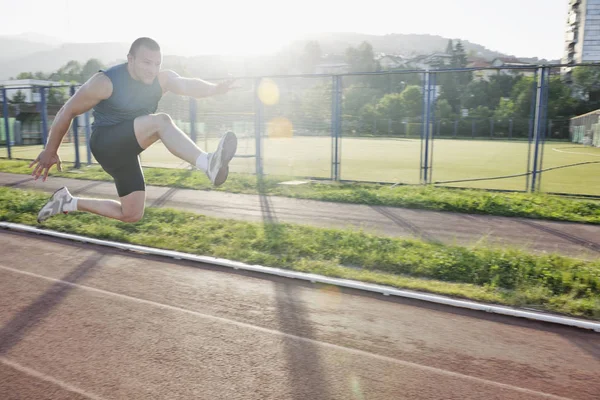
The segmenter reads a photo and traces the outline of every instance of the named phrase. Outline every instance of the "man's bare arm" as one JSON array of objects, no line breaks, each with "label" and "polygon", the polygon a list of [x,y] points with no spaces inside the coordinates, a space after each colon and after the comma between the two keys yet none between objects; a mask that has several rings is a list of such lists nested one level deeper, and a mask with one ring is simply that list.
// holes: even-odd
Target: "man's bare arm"
[{"label": "man's bare arm", "polygon": [[112,84],[109,78],[102,73],[97,73],[79,88],[75,93],[61,108],[57,114],[51,127],[46,149],[52,152],[57,152],[64,136],[67,132],[73,119],[77,116],[90,110],[101,101],[110,97],[112,90]]},{"label": "man's bare arm", "polygon": [[173,71],[169,70],[163,70],[159,76],[159,80],[164,92],[171,92],[178,95],[199,98],[212,96],[226,93],[231,89],[232,79],[218,84],[214,84],[197,78],[188,78],[182,77]]},{"label": "man's bare arm", "polygon": [[50,133],[46,147],[29,166],[30,168],[36,165],[32,173],[36,180],[42,175],[44,181],[46,180],[50,169],[53,165],[57,164],[59,171],[62,170],[60,157],[57,152],[64,136],[67,132],[73,119],[77,116],[86,112],[92,108],[101,101],[108,98],[112,93],[112,84],[109,78],[102,73],[97,73],[84,84],[61,108],[57,114],[50,128]]}]

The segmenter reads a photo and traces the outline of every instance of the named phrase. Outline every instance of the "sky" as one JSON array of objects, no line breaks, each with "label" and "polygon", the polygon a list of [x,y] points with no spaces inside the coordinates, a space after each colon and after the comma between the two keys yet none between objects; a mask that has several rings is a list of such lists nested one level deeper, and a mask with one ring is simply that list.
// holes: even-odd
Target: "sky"
[{"label": "sky", "polygon": [[483,45],[489,49],[517,56],[558,59],[562,57],[568,0],[380,0],[358,1],[349,6],[349,0],[305,0],[298,2],[267,0],[239,1],[214,1],[210,2],[173,0],[157,2],[150,6],[152,0],[103,0],[99,1],[79,0],[0,0],[3,18],[0,24],[0,36],[32,32],[56,37],[66,42],[130,42],[141,36],[149,36],[163,43],[174,43],[183,55],[201,54],[218,52],[226,54],[254,54],[275,51],[289,41],[305,33],[324,32],[354,32],[370,34],[409,33],[438,35],[466,40]]}]

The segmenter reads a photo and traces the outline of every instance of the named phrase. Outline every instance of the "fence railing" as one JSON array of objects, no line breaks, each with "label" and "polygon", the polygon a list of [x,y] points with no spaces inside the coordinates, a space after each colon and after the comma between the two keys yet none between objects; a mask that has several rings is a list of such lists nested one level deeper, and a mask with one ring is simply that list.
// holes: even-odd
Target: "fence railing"
[{"label": "fence railing", "polygon": [[[546,144],[562,142],[587,144],[583,137],[590,137],[592,145],[600,146],[598,112],[576,118],[548,118],[550,79],[557,66],[474,68],[407,71],[238,78],[240,89],[218,98],[189,99],[168,94],[161,100],[158,111],[170,114],[175,122],[198,145],[210,151],[225,130],[234,130],[240,139],[239,150],[231,170],[243,173],[293,176],[306,178],[414,184],[461,185],[491,189],[537,192],[541,191],[589,194],[583,189],[562,190],[560,184],[543,188],[541,182]],[[38,145],[45,146],[52,121],[61,105],[49,96],[50,87],[36,87],[40,101],[30,104],[12,104],[7,95],[8,88],[1,89],[3,123],[0,130],[0,142],[5,146],[7,158],[31,158],[37,132]],[[93,116],[89,111],[75,119],[63,143],[73,148],[72,159],[76,167],[94,162],[89,146]],[[158,151],[142,157],[145,165],[182,166]],[[570,153],[560,150],[548,155],[551,169],[557,169],[553,157]],[[66,88],[72,96],[79,86],[67,84]],[[32,86],[11,89],[32,90]],[[518,84],[521,92],[514,95]]]}]

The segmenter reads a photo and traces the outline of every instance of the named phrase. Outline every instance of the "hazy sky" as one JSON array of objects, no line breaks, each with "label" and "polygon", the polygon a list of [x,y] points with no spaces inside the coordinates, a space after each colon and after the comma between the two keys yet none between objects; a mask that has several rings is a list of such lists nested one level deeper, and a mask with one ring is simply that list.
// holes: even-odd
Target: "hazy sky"
[{"label": "hazy sky", "polygon": [[286,41],[305,32],[348,31],[375,34],[400,33],[426,33],[467,40],[481,44],[490,49],[514,55],[558,59],[562,54],[568,0],[381,0],[357,1],[351,7],[348,0],[305,0],[294,2],[267,0],[239,1],[192,1],[172,0],[157,2],[155,6],[148,6],[153,0],[18,0],[0,0],[1,14],[0,35],[34,32],[57,37],[65,41],[76,42],[130,41],[140,36],[150,36],[164,43],[177,43],[187,51],[201,53],[221,50],[227,53],[257,53],[276,49]]}]

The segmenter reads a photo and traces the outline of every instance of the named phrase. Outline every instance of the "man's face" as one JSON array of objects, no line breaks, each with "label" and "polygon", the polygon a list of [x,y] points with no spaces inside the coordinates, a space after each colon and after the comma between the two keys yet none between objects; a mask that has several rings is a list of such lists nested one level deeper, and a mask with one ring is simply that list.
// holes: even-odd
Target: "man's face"
[{"label": "man's face", "polygon": [[132,68],[133,78],[141,81],[146,84],[152,84],[159,73],[162,60],[162,56],[160,51],[151,50],[144,46],[142,46],[137,49],[135,56],[128,55],[129,62]]}]

